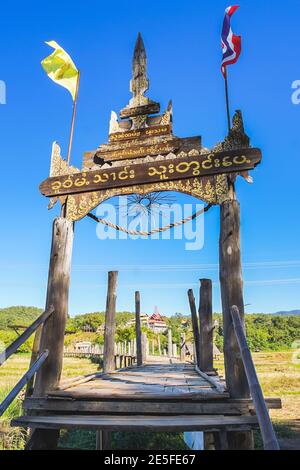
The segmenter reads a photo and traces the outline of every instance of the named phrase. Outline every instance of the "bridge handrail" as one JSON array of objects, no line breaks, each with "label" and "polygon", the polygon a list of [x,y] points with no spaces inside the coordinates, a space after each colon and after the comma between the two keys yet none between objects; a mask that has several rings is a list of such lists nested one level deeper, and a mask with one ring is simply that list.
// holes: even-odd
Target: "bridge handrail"
[{"label": "bridge handrail", "polygon": [[36,331],[40,325],[44,323],[54,312],[54,307],[51,306],[48,310],[44,311],[22,334],[16,338],[16,340],[7,347],[4,351],[0,353],[0,366],[4,364],[4,363],[11,355],[15,353],[20,346]]},{"label": "bridge handrail", "polygon": [[26,384],[28,383],[43,364],[47,358],[49,353],[47,349],[38,356],[37,360],[33,363],[29,369],[22,377],[2,402],[0,405],[0,418],[5,411]]},{"label": "bridge handrail", "polygon": [[247,378],[251,394],[254,404],[265,450],[280,450],[276,435],[271,421],[266,403],[263,394],[257,375],[255,367],[245,334],[242,322],[240,316],[238,306],[231,306],[231,315],[235,332]]}]

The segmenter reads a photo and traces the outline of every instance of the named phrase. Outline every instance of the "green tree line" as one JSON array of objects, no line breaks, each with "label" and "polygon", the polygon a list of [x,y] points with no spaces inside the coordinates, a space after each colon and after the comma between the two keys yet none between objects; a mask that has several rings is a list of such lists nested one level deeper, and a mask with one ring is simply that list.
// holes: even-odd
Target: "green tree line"
[{"label": "green tree line", "polygon": [[[248,343],[252,351],[276,351],[290,349],[295,341],[300,339],[300,316],[273,315],[265,314],[246,314],[245,320]],[[103,345],[103,333],[105,318],[105,312],[93,312],[68,318],[66,330],[65,344],[69,345],[77,341],[86,340]],[[0,345],[2,349],[7,346],[23,331],[21,327],[25,327],[31,324],[40,314],[42,310],[35,307],[14,306],[8,308],[0,309]],[[185,333],[187,341],[193,341],[191,317],[177,313],[175,315],[163,318],[172,332],[173,341],[179,346],[181,333]],[[127,321],[134,318],[133,312],[122,311],[116,314],[116,342],[123,341],[129,341],[135,338],[135,331],[134,326],[126,326]],[[222,315],[215,313],[214,318],[215,325],[214,336],[216,346],[222,351],[223,345],[223,336]],[[32,346],[33,336],[20,348],[20,352],[29,352]],[[157,339],[157,335],[149,328],[143,327],[150,341]],[[167,341],[167,333],[161,335],[161,347],[166,349]]]}]

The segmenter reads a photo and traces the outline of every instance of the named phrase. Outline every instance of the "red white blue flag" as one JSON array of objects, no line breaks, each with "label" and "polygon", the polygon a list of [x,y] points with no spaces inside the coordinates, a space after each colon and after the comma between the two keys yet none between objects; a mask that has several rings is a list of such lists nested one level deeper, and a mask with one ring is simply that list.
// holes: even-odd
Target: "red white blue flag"
[{"label": "red white blue flag", "polygon": [[240,6],[229,6],[225,11],[225,15],[222,32],[222,47],[223,55],[221,71],[225,79],[226,73],[226,68],[228,65],[236,63],[238,59],[241,52],[241,36],[234,35],[231,29],[231,17],[234,13]]}]

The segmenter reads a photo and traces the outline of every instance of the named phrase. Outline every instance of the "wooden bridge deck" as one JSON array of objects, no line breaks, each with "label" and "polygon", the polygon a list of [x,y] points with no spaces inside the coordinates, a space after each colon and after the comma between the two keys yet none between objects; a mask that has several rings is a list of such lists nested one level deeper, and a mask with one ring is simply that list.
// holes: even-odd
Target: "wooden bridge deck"
[{"label": "wooden bridge deck", "polygon": [[198,374],[193,366],[188,364],[147,364],[140,367],[133,367],[121,370],[108,374],[100,374],[91,377],[91,380],[68,387],[63,387],[65,390],[57,390],[49,393],[49,397],[58,398],[89,399],[95,400],[100,399],[136,399],[145,398],[154,400],[173,399],[179,399],[183,400],[191,398],[219,398],[227,395],[223,386],[218,379],[216,386]]},{"label": "wooden bridge deck", "polygon": [[[218,428],[252,428],[257,426],[257,420],[253,413],[253,400],[230,400],[223,382],[219,376],[210,377],[195,369],[195,365],[183,363],[149,363],[140,367],[132,367],[107,374],[96,374],[62,384],[57,390],[49,392],[46,397],[40,398],[36,397],[26,399],[24,405],[27,415],[13,420],[12,426],[52,428],[97,428],[115,430],[140,430],[144,429],[161,430],[196,430]],[[280,408],[280,400],[273,399],[267,401],[270,408]]]}]

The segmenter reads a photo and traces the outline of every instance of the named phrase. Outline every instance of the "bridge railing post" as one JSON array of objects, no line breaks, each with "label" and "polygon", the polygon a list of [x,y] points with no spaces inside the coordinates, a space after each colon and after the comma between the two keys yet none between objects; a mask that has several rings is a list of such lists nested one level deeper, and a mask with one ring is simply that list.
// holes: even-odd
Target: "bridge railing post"
[{"label": "bridge railing post", "polygon": [[212,281],[209,279],[201,279],[200,294],[199,312],[200,328],[200,364],[199,368],[205,372],[209,372],[213,370],[213,333],[214,329],[213,324],[212,297]]},{"label": "bridge railing post", "polygon": [[142,335],[141,330],[140,309],[140,292],[136,291],[138,292],[135,292],[135,319],[136,341],[136,348],[137,366],[141,366],[143,362],[144,359],[142,351]]},{"label": "bridge railing post", "polygon": [[188,292],[188,297],[190,306],[192,321],[194,340],[194,356],[195,362],[198,366],[199,368],[200,364],[200,340],[199,329],[198,318],[194,294],[192,289],[191,288]]},{"label": "bridge railing post", "polygon": [[108,273],[108,286],[106,306],[105,319],[104,346],[103,370],[105,374],[115,370],[114,354],[115,334],[115,325],[116,303],[116,295],[118,272],[116,271],[112,271]]}]

